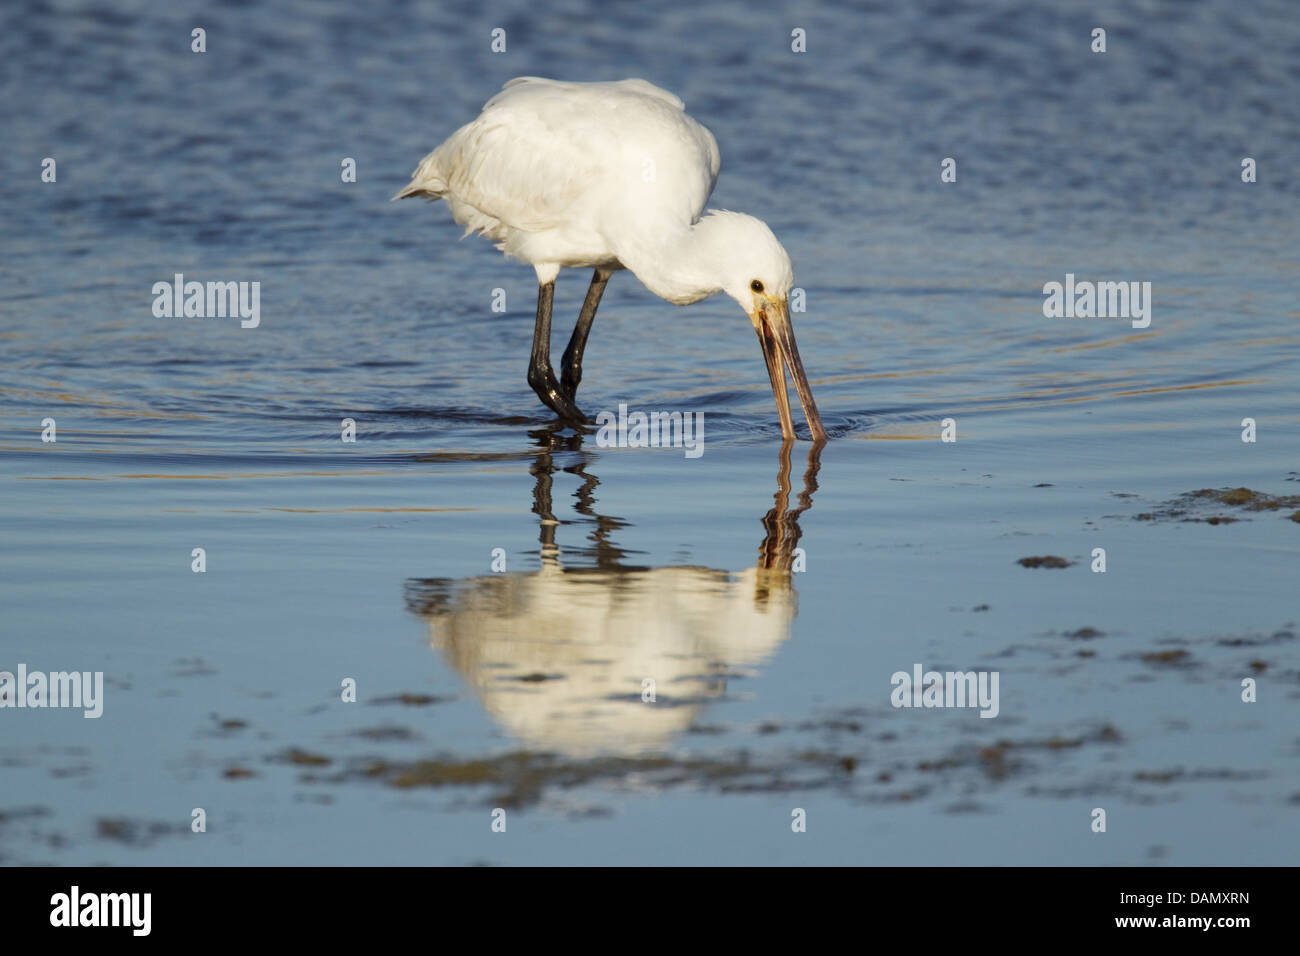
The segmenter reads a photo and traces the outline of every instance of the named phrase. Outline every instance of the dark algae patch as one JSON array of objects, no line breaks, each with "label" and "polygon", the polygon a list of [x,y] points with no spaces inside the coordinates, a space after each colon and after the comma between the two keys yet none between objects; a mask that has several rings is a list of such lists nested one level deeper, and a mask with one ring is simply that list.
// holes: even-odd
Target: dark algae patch
[{"label": "dark algae patch", "polygon": [[1141,654],[1141,658],[1145,663],[1160,664],[1180,664],[1189,662],[1191,655],[1185,649],[1169,649],[1165,650],[1145,652]]},{"label": "dark algae patch", "polygon": [[1209,499],[1225,505],[1244,508],[1251,511],[1275,511],[1285,507],[1300,507],[1300,495],[1275,496],[1253,491],[1247,488],[1240,487],[1228,490],[1203,489],[1190,493],[1190,497],[1200,499]]},{"label": "dark algae patch", "polygon": [[400,704],[406,706],[426,706],[455,700],[455,697],[419,694],[407,692],[375,699],[370,703],[378,705]]},{"label": "dark algae patch", "polygon": [[[1258,513],[1276,512],[1300,507],[1300,495],[1272,495],[1243,487],[1227,489],[1214,489],[1206,488],[1185,493],[1155,510],[1134,515],[1134,520],[1149,521],[1165,521],[1174,520],[1190,522],[1201,522],[1212,525],[1236,523],[1240,518],[1218,514],[1202,514],[1207,510],[1220,506]],[[1300,510],[1289,515],[1291,520],[1300,523]]]},{"label": "dark algae patch", "polygon": [[376,741],[410,741],[418,739],[418,735],[409,728],[393,725],[384,725],[368,728],[363,728],[353,732],[353,736]]},{"label": "dark algae patch", "polygon": [[96,836],[101,839],[115,841],[134,846],[145,846],[164,836],[188,832],[188,828],[177,824],[155,821],[139,821],[126,818],[99,818],[96,822]]},{"label": "dark algae patch", "polygon": [[325,766],[332,763],[332,759],[324,755],[316,754],[297,748],[290,748],[278,758],[283,762],[303,766]]},{"label": "dark algae patch", "polygon": [[1061,556],[1047,555],[1026,557],[1019,559],[1017,563],[1026,568],[1041,568],[1057,569],[1070,567],[1074,563]]},{"label": "dark algae patch", "polygon": [[572,758],[551,754],[519,751],[488,758],[460,760],[452,756],[404,762],[369,759],[355,764],[338,775],[317,779],[334,783],[357,777],[380,781],[395,788],[487,787],[492,792],[487,802],[495,806],[520,808],[537,804],[550,791],[601,783],[617,785],[632,779],[662,788],[689,784],[727,790],[778,792],[786,789],[827,786],[844,774],[843,755],[824,753],[804,755],[803,767],[812,766],[813,773],[801,773],[788,767],[755,763],[746,752],[728,756],[680,759],[667,756]]},{"label": "dark algae patch", "polygon": [[974,767],[990,779],[1000,781],[1029,769],[1027,760],[1035,752],[1053,752],[1077,749],[1088,744],[1118,744],[1123,738],[1120,732],[1110,724],[1106,724],[1079,736],[1065,737],[1057,735],[1047,738],[1016,741],[1005,739],[983,746],[965,746],[948,756],[937,760],[923,761],[916,766],[922,772],[939,772],[968,767]]},{"label": "dark algae patch", "polygon": [[963,745],[953,752],[919,762],[887,745],[898,741],[889,735],[867,738],[861,721],[844,714],[784,727],[766,721],[752,729],[757,737],[771,737],[774,727],[782,732],[831,735],[822,741],[800,740],[790,747],[764,753],[745,746],[716,753],[577,756],[520,749],[484,758],[441,754],[413,760],[397,760],[376,755],[345,758],[311,769],[298,781],[319,787],[364,782],[405,790],[433,789],[457,793],[470,803],[511,808],[535,807],[569,790],[596,786],[615,793],[627,787],[643,790],[683,789],[719,793],[772,794],[832,790],[859,804],[921,800],[938,788],[968,793],[973,784],[996,785],[1019,774],[1039,771],[1049,754],[1053,762],[1090,745],[1118,743],[1122,738],[1116,727],[1106,725],[1075,734],[999,740],[985,745]]}]

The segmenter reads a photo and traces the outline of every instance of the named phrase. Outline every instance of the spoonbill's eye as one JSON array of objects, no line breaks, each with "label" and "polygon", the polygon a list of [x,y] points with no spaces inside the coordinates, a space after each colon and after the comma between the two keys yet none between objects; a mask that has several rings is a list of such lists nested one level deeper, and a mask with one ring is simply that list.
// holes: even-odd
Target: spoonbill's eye
[{"label": "spoonbill's eye", "polygon": [[751,281],[750,286],[751,290],[756,293],[762,293],[764,290],[764,285],[760,280],[756,279]]}]

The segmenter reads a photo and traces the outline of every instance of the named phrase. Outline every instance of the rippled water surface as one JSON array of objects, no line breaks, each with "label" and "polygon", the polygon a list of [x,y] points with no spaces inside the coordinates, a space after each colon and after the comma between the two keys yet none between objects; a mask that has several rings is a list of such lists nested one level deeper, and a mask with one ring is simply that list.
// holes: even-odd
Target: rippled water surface
[{"label": "rippled water surface", "polygon": [[[1300,826],[1300,605],[1300,432],[1297,306],[1300,23],[1289,3],[939,4],[808,5],[769,14],[741,2],[586,9],[583,4],[9,4],[0,11],[0,262],[0,669],[103,671],[105,713],[0,708],[0,863],[1296,863]],[[800,347],[832,442],[783,448],[762,360],[745,316],[725,297],[673,308],[621,272],[610,282],[584,362],[583,408],[704,412],[705,453],[614,447],[555,429],[524,380],[537,286],[531,269],[460,233],[442,206],[388,202],[418,161],[516,74],[590,80],[640,76],[673,90],[720,141],[724,169],[711,204],[764,217],[791,253],[807,310],[796,315]],[[1066,277],[1151,282],[1152,322],[1044,318],[1042,286]],[[174,276],[261,282],[261,320],[155,318],[151,286]],[[1000,712],[891,707],[891,675],[914,667],[998,672]],[[566,271],[556,291],[557,357],[588,276]],[[1047,555],[1070,566],[1025,568],[1019,560]],[[207,29],[207,53],[189,52],[193,27]],[[1109,30],[1105,55],[1088,49],[1097,25]],[[57,159],[57,183],[40,182],[42,158]],[[356,159],[357,183],[339,182],[342,158]],[[807,53],[790,52],[792,28],[807,30]],[[189,831],[194,807],[206,809],[208,833]],[[957,159],[957,182],[939,182],[944,157]],[[1242,157],[1257,161],[1258,182],[1241,182]],[[807,811],[807,833],[791,834],[792,809]],[[1107,833],[1090,832],[1095,807],[1107,809]],[[507,52],[489,51],[493,28],[506,29]]]}]

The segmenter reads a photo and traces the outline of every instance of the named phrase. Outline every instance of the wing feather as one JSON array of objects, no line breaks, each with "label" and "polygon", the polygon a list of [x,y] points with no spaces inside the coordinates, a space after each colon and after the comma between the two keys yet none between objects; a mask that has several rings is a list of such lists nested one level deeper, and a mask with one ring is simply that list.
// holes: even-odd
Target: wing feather
[{"label": "wing feather", "polygon": [[717,178],[721,160],[713,135],[684,113],[684,103],[674,95],[638,78],[609,83],[569,83],[534,77],[512,78],[485,106],[479,117],[462,127],[421,161],[408,185],[393,198],[416,196],[447,199],[457,223],[501,241],[509,230],[539,232],[572,224],[576,218],[598,216],[601,204],[614,204],[636,189],[645,155],[665,156],[672,176],[694,180],[681,193],[690,218],[697,218]]}]

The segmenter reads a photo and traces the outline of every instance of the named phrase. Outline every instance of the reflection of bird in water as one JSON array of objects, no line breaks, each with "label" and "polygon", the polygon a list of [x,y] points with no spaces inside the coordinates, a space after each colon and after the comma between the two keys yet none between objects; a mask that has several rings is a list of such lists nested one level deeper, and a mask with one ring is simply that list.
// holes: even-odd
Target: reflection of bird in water
[{"label": "reflection of bird in water", "polygon": [[[591,547],[575,552],[591,565],[564,568],[555,538],[558,524],[551,511],[552,459],[548,449],[536,460],[535,512],[541,517],[541,570],[528,573],[505,573],[462,580],[428,579],[407,582],[408,607],[428,619],[433,644],[477,691],[488,711],[513,736],[538,749],[578,755],[606,752],[633,753],[664,748],[675,734],[690,726],[705,702],[725,693],[727,676],[755,668],[788,638],[797,607],[790,571],[800,533],[797,517],[812,504],[821,447],[813,445],[797,506],[789,508],[791,444],[783,445],[775,504],[762,520],[766,531],[756,566],[736,573],[695,566],[635,567],[622,563],[624,555],[609,539],[622,522],[594,514],[592,491],[599,482],[579,465],[569,469],[585,480],[576,510],[595,522]],[[642,702],[643,680],[654,680],[655,702]]]}]

